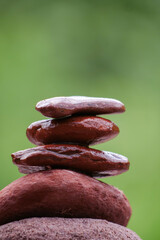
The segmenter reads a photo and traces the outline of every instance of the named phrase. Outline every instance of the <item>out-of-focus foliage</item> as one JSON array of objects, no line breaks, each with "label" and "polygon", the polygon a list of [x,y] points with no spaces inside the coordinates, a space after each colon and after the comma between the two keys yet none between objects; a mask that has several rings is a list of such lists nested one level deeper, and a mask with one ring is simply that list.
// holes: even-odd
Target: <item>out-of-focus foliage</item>
[{"label": "out-of-focus foliage", "polygon": [[160,239],[159,225],[160,219],[159,203],[160,199],[159,184],[160,154],[159,139],[160,129],[159,125],[160,113],[159,103],[160,75],[160,1],[117,0],[111,1],[98,0],[94,1],[85,0],[77,1],[30,0],[24,1],[0,0],[0,84],[1,120],[0,124],[1,140],[0,158],[1,162],[0,175],[0,185],[1,189],[21,175],[12,163],[10,153],[33,146],[26,138],[25,131],[29,123],[45,118],[34,110],[35,103],[42,99],[56,96],[83,95],[115,98],[124,102],[127,110],[125,114],[104,116],[116,122],[121,131],[119,136],[113,140],[95,147],[96,148],[116,152],[128,156],[131,163],[130,170],[126,173],[116,177],[107,178],[102,180],[123,190],[131,203],[133,214],[128,227],[134,230],[145,240]]}]

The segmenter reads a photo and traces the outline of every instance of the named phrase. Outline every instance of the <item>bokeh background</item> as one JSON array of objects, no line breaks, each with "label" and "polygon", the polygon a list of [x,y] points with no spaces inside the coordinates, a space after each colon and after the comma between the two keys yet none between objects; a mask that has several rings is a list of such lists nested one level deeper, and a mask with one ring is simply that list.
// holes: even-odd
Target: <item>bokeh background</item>
[{"label": "bokeh background", "polygon": [[116,152],[127,156],[131,164],[129,171],[119,176],[100,179],[115,186],[124,191],[130,202],[133,210],[133,214],[129,223],[128,227],[135,231],[144,239],[148,240],[152,239],[156,240],[160,239],[159,223],[160,219],[160,158],[160,150],[159,143],[160,127],[159,123],[160,115],[160,98],[159,94],[160,88],[160,1],[139,0],[105,0],[90,1],[86,0],[73,1],[59,0],[0,0],[0,108],[1,116],[0,120],[1,144],[0,159],[1,163],[0,172],[0,189],[22,176],[12,163],[10,154],[16,151],[29,148],[34,146],[27,140],[25,133],[27,126],[32,122],[45,118],[33,109],[39,100],[56,96],[66,96],[75,95],[116,98],[125,103],[127,109],[125,114],[103,116],[115,122],[119,126],[121,131],[118,137],[109,142],[94,146],[98,149]]}]

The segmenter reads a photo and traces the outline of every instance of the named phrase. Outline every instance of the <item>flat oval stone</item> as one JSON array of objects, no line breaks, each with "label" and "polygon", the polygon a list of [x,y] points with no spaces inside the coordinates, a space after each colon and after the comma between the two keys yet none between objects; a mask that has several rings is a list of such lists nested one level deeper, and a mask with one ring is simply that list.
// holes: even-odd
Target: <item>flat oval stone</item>
[{"label": "flat oval stone", "polygon": [[10,222],[26,218],[37,217],[59,217],[82,218],[104,219],[121,225],[126,226],[131,216],[131,208],[129,203],[123,192],[114,187],[88,176],[68,170],[51,170],[30,174],[22,177],[16,180],[0,191],[0,225]]},{"label": "flat oval stone", "polygon": [[21,172],[27,174],[44,170],[51,169],[68,169],[84,173],[90,176],[95,177],[103,177],[117,175],[123,173],[129,169],[129,162],[127,158],[119,154],[114,153],[105,151],[101,151],[89,148],[76,145],[60,144],[55,144],[53,145],[47,145],[28,149],[16,152],[12,154],[13,163],[17,165],[20,171]]},{"label": "flat oval stone", "polygon": [[27,136],[29,140],[33,143],[37,145],[43,145],[57,143],[67,143],[78,144],[87,146],[101,143],[109,140],[115,137],[119,133],[119,129],[114,123],[109,120],[98,117],[90,116],[77,116],[75,117],[71,117],[60,119],[51,119],[39,121],[32,123],[27,129]]},{"label": "flat oval stone", "polygon": [[52,218],[42,217],[40,218],[32,218],[24,219],[6,224],[0,227],[0,239],[3,240],[45,240],[88,240],[142,240],[136,233],[129,229],[120,225],[103,220],[99,219],[75,218]]},{"label": "flat oval stone", "polygon": [[37,103],[36,108],[36,110],[40,112],[45,116],[55,118],[59,118],[68,116],[76,114],[81,115],[98,115],[103,114],[120,113],[125,111],[125,107],[123,103],[117,100],[108,98],[84,97],[86,96],[73,96],[69,97],[56,97],[48,99],[43,100]]}]

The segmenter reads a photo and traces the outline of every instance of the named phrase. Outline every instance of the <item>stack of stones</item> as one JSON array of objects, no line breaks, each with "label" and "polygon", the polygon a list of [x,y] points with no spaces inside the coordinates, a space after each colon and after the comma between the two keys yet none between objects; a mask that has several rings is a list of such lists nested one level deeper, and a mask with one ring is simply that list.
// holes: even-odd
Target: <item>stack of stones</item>
[{"label": "stack of stones", "polygon": [[32,123],[27,129],[27,138],[34,144],[39,146],[33,148],[17,152],[12,154],[13,163],[17,165],[20,172],[27,175],[15,181],[3,189],[0,193],[0,226],[0,235],[1,239],[105,239],[140,239],[135,233],[126,228],[131,215],[131,208],[128,201],[123,192],[114,187],[100,181],[94,178],[112,176],[128,171],[129,163],[127,158],[121,155],[110,152],[96,150],[88,147],[110,140],[119,134],[119,129],[114,123],[109,120],[95,116],[102,114],[120,113],[126,111],[122,102],[113,99],[82,97],[72,96],[74,97],[57,97],[41,101],[36,105],[36,109],[44,115],[52,118]]}]

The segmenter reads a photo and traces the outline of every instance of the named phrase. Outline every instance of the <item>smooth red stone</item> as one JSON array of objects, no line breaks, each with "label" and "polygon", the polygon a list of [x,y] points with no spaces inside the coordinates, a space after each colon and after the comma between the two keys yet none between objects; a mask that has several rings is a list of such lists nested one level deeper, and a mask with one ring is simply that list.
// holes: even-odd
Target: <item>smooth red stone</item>
[{"label": "smooth red stone", "polygon": [[119,133],[119,129],[114,123],[109,120],[98,117],[90,116],[77,116],[75,117],[71,117],[60,119],[53,119],[38,121],[31,124],[27,129],[27,136],[29,140],[33,143],[37,145],[44,145],[56,143],[67,143],[78,144],[87,146],[101,143],[109,140],[115,137]]},{"label": "smooth red stone", "polygon": [[10,222],[26,218],[37,217],[59,217],[82,218],[104,219],[121,225],[126,226],[131,216],[131,208],[129,203],[123,192],[114,187],[82,174],[67,170],[53,170],[49,171],[45,171],[31,174],[22,177],[13,182],[0,191],[0,225]]},{"label": "smooth red stone", "polygon": [[84,173],[93,177],[103,177],[121,174],[129,169],[129,162],[127,158],[121,155],[110,152],[102,151],[76,145],[58,144],[53,145],[47,145],[28,149],[16,152],[12,154],[13,163],[18,165],[20,172],[27,174],[30,173],[48,169],[48,168],[53,169],[68,169]]},{"label": "smooth red stone", "polygon": [[123,103],[117,100],[108,98],[84,97],[86,96],[73,96],[69,97],[56,97],[48,99],[43,100],[37,103],[36,108],[36,110],[40,112],[45,116],[55,118],[59,118],[68,116],[76,114],[81,115],[98,115],[103,114],[120,113],[125,111],[125,107]]}]

